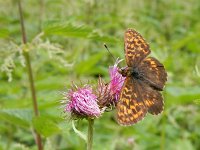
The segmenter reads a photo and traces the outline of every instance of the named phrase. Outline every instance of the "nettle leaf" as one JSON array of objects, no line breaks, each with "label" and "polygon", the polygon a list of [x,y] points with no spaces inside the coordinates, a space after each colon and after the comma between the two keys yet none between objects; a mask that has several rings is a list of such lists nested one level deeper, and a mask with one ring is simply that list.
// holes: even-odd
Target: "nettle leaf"
[{"label": "nettle leaf", "polygon": [[45,35],[60,35],[69,37],[73,37],[86,38],[92,31],[92,29],[83,25],[72,25],[71,23],[61,22],[56,22],[52,21],[54,22],[48,22],[44,25],[44,29],[43,30]]},{"label": "nettle leaf", "polygon": [[24,128],[28,128],[30,126],[32,117],[32,111],[28,109],[4,109],[0,110],[0,119],[13,124],[17,126],[23,127]]},{"label": "nettle leaf", "polygon": [[111,43],[117,43],[118,41],[117,39],[109,36],[101,35],[95,31],[90,27],[83,25],[76,25],[66,22],[62,22],[50,21],[52,22],[48,22],[45,24],[43,29],[44,35],[55,35],[68,37],[72,37],[88,39],[102,42]]},{"label": "nettle leaf", "polygon": [[50,116],[48,116],[44,115],[46,116],[34,117],[33,120],[33,125],[34,127],[37,131],[38,132],[44,136],[47,137],[60,132],[61,131],[60,129],[56,124],[56,123],[52,121]]}]

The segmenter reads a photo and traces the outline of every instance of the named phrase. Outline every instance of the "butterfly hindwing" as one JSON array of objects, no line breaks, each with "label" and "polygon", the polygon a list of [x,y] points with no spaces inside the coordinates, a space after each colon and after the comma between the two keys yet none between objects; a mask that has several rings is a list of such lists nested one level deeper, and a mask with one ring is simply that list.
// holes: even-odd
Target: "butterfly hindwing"
[{"label": "butterfly hindwing", "polygon": [[158,90],[162,91],[164,86],[167,79],[167,74],[163,65],[156,59],[152,57],[147,57],[149,58],[146,58],[142,61],[138,67],[139,72],[143,74],[144,81],[145,79],[150,85]]},{"label": "butterfly hindwing", "polygon": [[135,67],[150,53],[150,49],[148,44],[147,43],[140,34],[136,31],[132,29],[128,29],[125,33],[124,38],[124,45],[125,55],[127,66],[131,67]]},{"label": "butterfly hindwing", "polygon": [[137,81],[130,77],[126,77],[125,81],[120,94],[120,99],[117,105],[117,119],[119,124],[127,126],[135,123],[142,119],[143,119],[147,112],[147,107],[146,109],[145,104],[142,100],[142,96],[141,98],[140,93],[137,88]]},{"label": "butterfly hindwing", "polygon": [[141,95],[142,97],[143,102],[144,102],[146,107],[148,110],[148,112],[154,115],[156,115],[162,112],[164,108],[164,103],[162,95],[160,92],[160,91],[154,89],[144,82],[140,82],[142,81],[138,82],[139,84],[138,89],[139,87],[139,90],[143,91]]}]

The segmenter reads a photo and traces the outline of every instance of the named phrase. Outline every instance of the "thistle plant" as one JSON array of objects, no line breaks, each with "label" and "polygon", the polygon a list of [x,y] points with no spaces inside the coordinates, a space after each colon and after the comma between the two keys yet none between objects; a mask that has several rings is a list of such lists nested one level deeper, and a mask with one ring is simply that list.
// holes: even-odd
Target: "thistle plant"
[{"label": "thistle plant", "polygon": [[[92,150],[93,136],[94,120],[97,119],[102,116],[105,111],[105,110],[109,110],[109,108],[115,108],[119,95],[121,89],[124,81],[124,77],[123,77],[118,73],[118,69],[117,65],[118,65],[120,61],[118,59],[115,64],[109,68],[110,79],[111,80],[107,83],[106,84],[100,76],[99,79],[97,83],[97,85],[85,85],[81,87],[79,87],[73,83],[71,87],[68,91],[63,93],[64,98],[62,102],[64,103],[64,112],[68,114],[72,121],[78,119],[87,119],[88,121],[88,125],[87,146],[87,150]],[[74,123],[73,125],[74,130],[81,138],[85,139],[82,133],[78,131],[74,127]]]},{"label": "thistle plant", "polygon": [[86,117],[91,118],[96,118],[100,116],[101,114],[101,112],[98,106],[97,101],[97,96],[94,94],[93,93],[92,88],[86,85],[87,86],[82,87],[78,87],[75,85],[73,85],[72,90],[71,88],[67,94],[66,93],[66,98],[70,100],[67,103],[66,107],[64,111],[67,112],[71,113],[71,116],[75,118],[82,118]]}]

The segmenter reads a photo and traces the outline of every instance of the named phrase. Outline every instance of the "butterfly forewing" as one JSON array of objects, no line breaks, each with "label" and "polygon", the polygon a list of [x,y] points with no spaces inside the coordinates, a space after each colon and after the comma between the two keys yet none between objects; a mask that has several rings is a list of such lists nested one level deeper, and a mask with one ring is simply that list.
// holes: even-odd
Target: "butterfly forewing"
[{"label": "butterfly forewing", "polygon": [[125,80],[125,81],[120,94],[120,100],[117,105],[117,119],[119,124],[127,126],[135,123],[142,119],[143,119],[147,112],[147,109],[144,102],[143,103],[142,98],[139,91],[138,90],[137,86],[139,86],[139,85],[135,79],[128,77]]},{"label": "butterfly forewing", "polygon": [[136,31],[132,29],[128,29],[125,33],[124,38],[124,45],[125,55],[127,66],[134,67],[136,67],[150,52],[149,45],[147,43],[140,34]]},{"label": "butterfly forewing", "polygon": [[140,64],[138,68],[139,72],[143,74],[143,77],[146,82],[148,82],[149,85],[153,87],[160,91],[163,90],[164,85],[167,80],[167,74],[163,65],[156,59],[152,57],[147,57],[149,58],[145,58]]}]

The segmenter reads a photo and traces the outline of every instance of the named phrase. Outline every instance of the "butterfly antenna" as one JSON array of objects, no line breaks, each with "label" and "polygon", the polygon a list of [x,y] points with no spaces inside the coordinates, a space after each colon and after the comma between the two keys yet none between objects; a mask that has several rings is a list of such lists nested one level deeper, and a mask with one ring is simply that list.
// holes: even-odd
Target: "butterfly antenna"
[{"label": "butterfly antenna", "polygon": [[105,43],[104,42],[104,46],[107,50],[113,59],[115,63],[116,60],[112,53],[110,51]]}]

